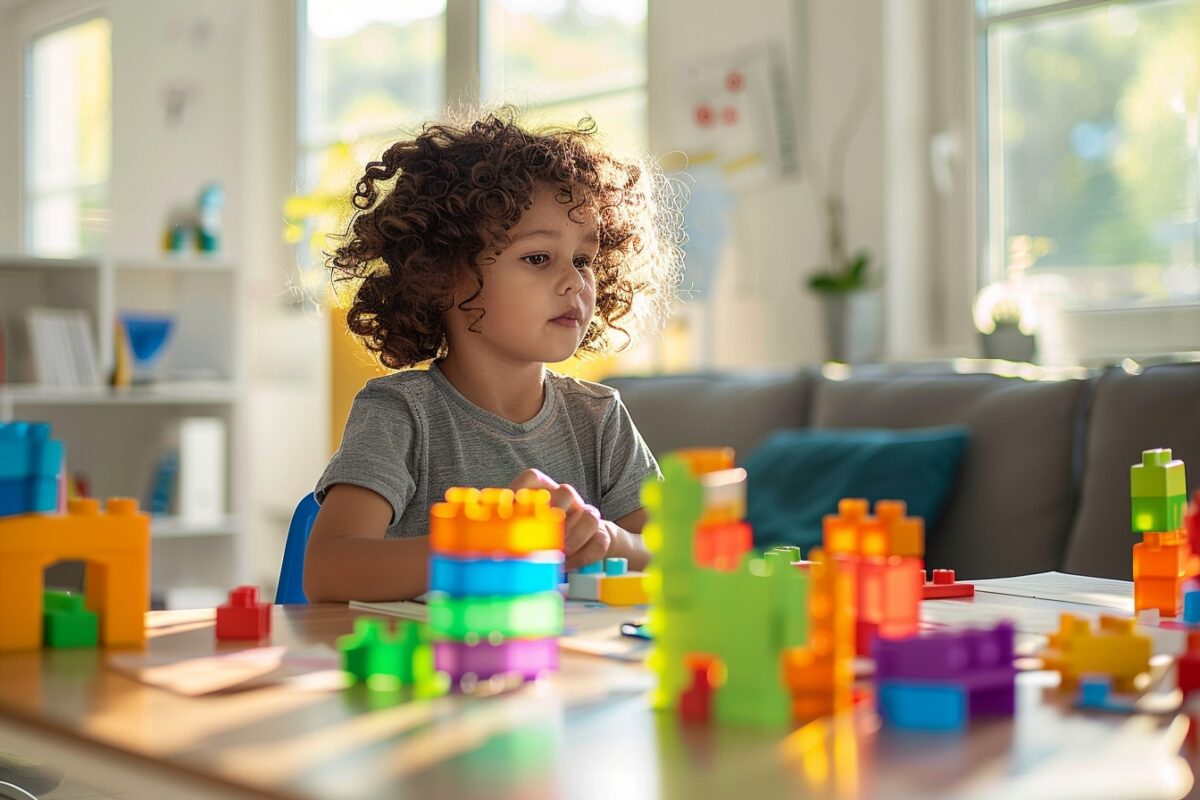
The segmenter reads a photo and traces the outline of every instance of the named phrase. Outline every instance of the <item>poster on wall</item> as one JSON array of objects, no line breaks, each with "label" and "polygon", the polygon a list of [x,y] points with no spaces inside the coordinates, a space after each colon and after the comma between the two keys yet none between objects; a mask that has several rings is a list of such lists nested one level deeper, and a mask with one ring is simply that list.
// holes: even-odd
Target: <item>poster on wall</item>
[{"label": "poster on wall", "polygon": [[685,152],[690,167],[716,167],[731,190],[752,188],[768,184],[782,177],[796,175],[799,170],[798,142],[795,106],[782,45],[776,43],[764,43],[760,46],[715,53],[680,67],[671,116],[671,146]]}]

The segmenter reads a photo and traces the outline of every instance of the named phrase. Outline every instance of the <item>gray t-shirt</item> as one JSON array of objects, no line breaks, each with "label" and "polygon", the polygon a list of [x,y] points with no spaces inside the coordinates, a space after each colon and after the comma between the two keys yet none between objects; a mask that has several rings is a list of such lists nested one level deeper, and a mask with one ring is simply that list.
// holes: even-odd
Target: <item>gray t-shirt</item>
[{"label": "gray t-shirt", "polygon": [[429,510],[451,486],[506,487],[526,468],[537,468],[556,482],[573,485],[586,503],[596,506],[605,520],[616,521],[641,507],[640,486],[647,474],[658,474],[658,466],[614,388],[547,372],[543,407],[531,421],[516,423],[477,407],[455,389],[435,363],[427,370],[403,371],[369,381],[356,396],[339,447],[316,485],[316,499],[322,503],[330,485],[342,483],[366,487],[390,501],[394,511],[387,537],[427,536]]}]

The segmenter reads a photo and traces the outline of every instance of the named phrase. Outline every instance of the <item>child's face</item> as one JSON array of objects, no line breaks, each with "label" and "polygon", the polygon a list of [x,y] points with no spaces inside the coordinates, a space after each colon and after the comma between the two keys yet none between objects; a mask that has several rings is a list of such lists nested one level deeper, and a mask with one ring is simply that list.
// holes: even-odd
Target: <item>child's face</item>
[{"label": "child's face", "polygon": [[[574,214],[585,222],[576,222],[568,216],[569,205],[556,201],[554,188],[544,185],[535,192],[532,205],[509,233],[512,242],[496,257],[493,250],[486,252],[495,260],[481,265],[484,286],[479,297],[467,304],[469,308],[481,307],[487,312],[475,326],[478,333],[467,330],[479,311],[462,311],[456,306],[446,313],[450,350],[484,348],[492,355],[508,361],[554,363],[571,357],[585,335],[595,307],[595,278],[591,264],[599,250],[596,220],[582,208]],[[468,297],[471,291],[459,294],[458,301]]]}]

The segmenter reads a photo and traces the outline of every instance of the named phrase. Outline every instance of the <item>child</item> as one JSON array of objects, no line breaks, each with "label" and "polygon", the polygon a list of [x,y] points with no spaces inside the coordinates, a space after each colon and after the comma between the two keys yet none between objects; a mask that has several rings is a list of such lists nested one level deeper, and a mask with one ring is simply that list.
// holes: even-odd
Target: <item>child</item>
[{"label": "child", "polygon": [[433,360],[427,370],[407,370],[372,380],[357,394],[338,449],[316,486],[321,507],[308,544],[303,587],[311,602],[411,599],[427,590],[428,512],[451,485],[545,488],[566,514],[564,551],[568,570],[607,557],[623,557],[637,570],[648,560],[640,535],[646,516],[640,502],[640,483],[659,468],[614,389],[557,375],[544,367],[577,353],[607,351],[618,333],[630,342],[633,330],[662,320],[680,270],[678,212],[659,203],[665,180],[645,164],[620,158],[598,145],[590,119],[575,128],[528,132],[514,123],[514,110],[508,107],[466,126],[427,124],[414,140],[397,142],[367,168],[352,197],[357,213],[329,262],[336,281],[353,281],[348,326],[387,368],[402,369]]}]

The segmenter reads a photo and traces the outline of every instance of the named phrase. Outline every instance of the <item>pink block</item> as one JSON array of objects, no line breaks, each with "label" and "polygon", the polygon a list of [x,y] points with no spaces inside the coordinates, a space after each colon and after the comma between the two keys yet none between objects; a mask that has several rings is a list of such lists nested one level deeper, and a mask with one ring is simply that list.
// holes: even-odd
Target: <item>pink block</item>
[{"label": "pink block", "polygon": [[496,674],[517,673],[528,679],[535,678],[539,673],[558,670],[558,647],[556,638],[523,640],[513,639],[495,645],[484,641],[472,646],[462,642],[440,641],[434,643],[435,664],[438,670],[448,673],[453,681],[457,681],[470,672],[483,680]]}]

